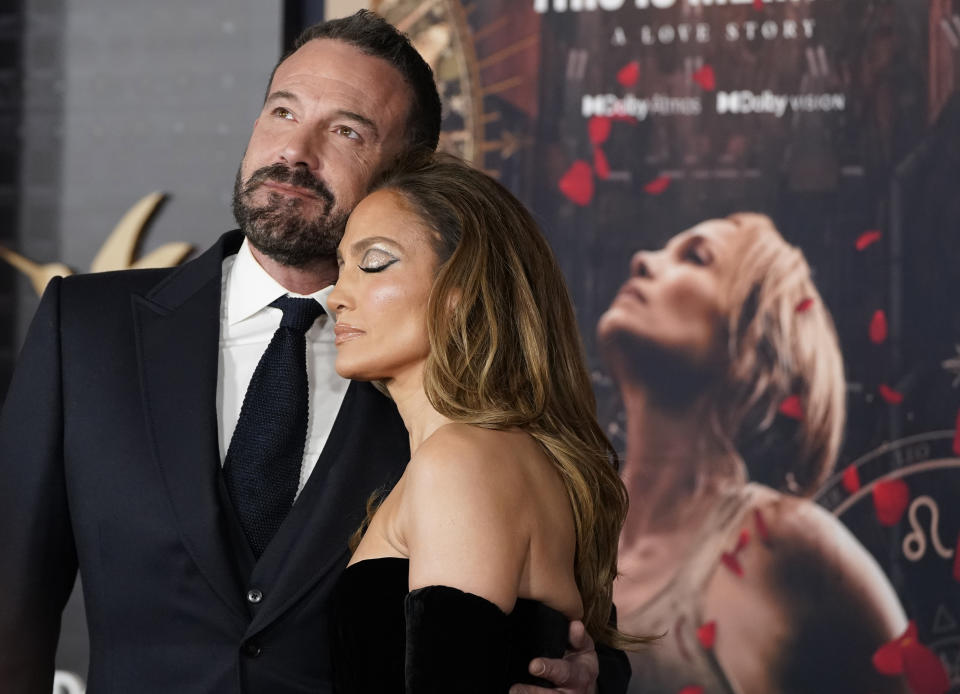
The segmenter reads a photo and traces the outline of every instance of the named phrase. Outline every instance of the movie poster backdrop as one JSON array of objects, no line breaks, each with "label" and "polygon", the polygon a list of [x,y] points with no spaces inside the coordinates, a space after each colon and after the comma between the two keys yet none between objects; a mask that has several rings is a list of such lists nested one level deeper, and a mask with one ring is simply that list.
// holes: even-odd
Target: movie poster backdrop
[{"label": "movie poster backdrop", "polygon": [[[815,282],[836,323],[846,370],[847,418],[843,444],[830,476],[812,499],[846,528],[876,563],[905,616],[903,631],[870,655],[871,680],[848,692],[907,691],[917,694],[960,693],[960,93],[960,0],[376,0],[370,4],[409,34],[434,67],[444,104],[443,147],[461,154],[500,179],[532,208],[553,245],[569,283],[591,369],[602,422],[620,452],[627,448],[625,415],[618,388],[598,351],[595,327],[628,276],[628,261],[637,250],[659,248],[676,233],[701,221],[745,209],[765,213],[810,262]],[[630,692],[648,694],[707,694],[745,690],[720,654],[732,652],[723,621],[691,623],[667,620],[651,656],[667,650],[690,674],[681,686],[658,683],[640,663]],[[732,582],[750,580],[740,554],[776,541],[756,519],[723,550],[713,572]],[[819,642],[788,643],[780,648],[845,651],[842,629]],[[831,692],[831,682],[799,673],[791,682],[793,691]],[[82,678],[59,671],[55,690],[83,692]],[[769,617],[746,599],[732,606],[755,619],[762,631]],[[802,403],[784,401],[778,416],[788,420],[804,417]],[[778,664],[748,652],[759,671],[775,671]],[[81,625],[69,623],[63,639],[82,640]],[[824,614],[844,611],[845,604],[823,603]]]},{"label": "movie poster backdrop", "polygon": [[[906,616],[903,632],[870,655],[870,676],[848,691],[909,691],[919,694],[960,693],[960,95],[960,1],[951,0],[487,0],[470,2],[394,0],[372,4],[412,36],[436,70],[445,107],[443,147],[459,152],[502,180],[531,207],[547,233],[567,277],[589,359],[603,423],[619,451],[626,448],[624,413],[617,386],[597,351],[596,324],[627,277],[629,259],[636,250],[660,248],[674,234],[704,220],[750,209],[770,216],[788,242],[802,249],[839,335],[846,374],[847,418],[843,444],[831,474],[812,499],[847,528],[878,565]],[[630,691],[657,694],[743,691],[721,659],[724,623],[684,624],[666,621],[660,648],[692,663],[684,685],[659,683],[637,671]],[[769,542],[760,520],[728,545],[714,570],[738,576],[737,553],[751,543]],[[822,643],[788,643],[781,648],[845,651],[845,634],[832,632]],[[822,672],[792,686],[795,691],[834,691]],[[803,418],[802,402],[783,402],[778,417]],[[823,614],[845,610],[845,605],[826,603]],[[756,605],[746,600],[736,608],[748,614]]]}]

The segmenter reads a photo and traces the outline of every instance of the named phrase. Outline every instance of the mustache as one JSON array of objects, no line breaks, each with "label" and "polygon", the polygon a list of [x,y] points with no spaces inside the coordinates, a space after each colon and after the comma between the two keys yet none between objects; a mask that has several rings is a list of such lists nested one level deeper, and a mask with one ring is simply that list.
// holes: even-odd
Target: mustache
[{"label": "mustache", "polygon": [[251,174],[244,186],[243,194],[248,194],[261,184],[269,180],[298,187],[311,192],[330,206],[334,204],[335,200],[332,193],[323,181],[312,175],[306,168],[298,167],[291,168],[279,163],[259,168]]}]

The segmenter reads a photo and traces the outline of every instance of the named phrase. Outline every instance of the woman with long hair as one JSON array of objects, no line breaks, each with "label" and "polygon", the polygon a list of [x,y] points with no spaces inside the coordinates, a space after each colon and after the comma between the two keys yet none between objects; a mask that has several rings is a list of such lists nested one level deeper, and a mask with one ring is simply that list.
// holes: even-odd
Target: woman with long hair
[{"label": "woman with long hair", "polygon": [[[590,636],[599,643],[619,642],[609,622],[618,536],[626,511],[626,495],[615,469],[616,456],[596,421],[594,401],[569,296],[552,252],[527,210],[499,182],[451,157],[432,154],[387,176],[350,216],[339,250],[340,276],[327,304],[336,316],[337,371],[344,377],[378,382],[395,401],[410,436],[411,460],[399,482],[372,510],[339,587],[336,623],[337,679],[340,692],[409,691],[505,692],[510,684],[527,678],[526,669],[531,657],[563,654],[569,620],[582,620]],[[478,665],[463,676],[463,654]]]},{"label": "woman with long hair", "polygon": [[832,470],[841,442],[845,416],[845,381],[841,354],[832,320],[814,285],[803,253],[786,243],[767,216],[745,213],[704,222],[673,237],[662,250],[637,252],[630,261],[630,276],[597,325],[601,349],[618,385],[626,413],[627,445],[621,473],[632,501],[619,546],[619,576],[614,588],[619,627],[629,632],[665,634],[656,646],[631,654],[634,693],[725,693],[902,691],[902,681],[878,674],[871,661],[874,651],[903,632],[907,622],[894,592],[874,560],[837,520],[809,499]]}]

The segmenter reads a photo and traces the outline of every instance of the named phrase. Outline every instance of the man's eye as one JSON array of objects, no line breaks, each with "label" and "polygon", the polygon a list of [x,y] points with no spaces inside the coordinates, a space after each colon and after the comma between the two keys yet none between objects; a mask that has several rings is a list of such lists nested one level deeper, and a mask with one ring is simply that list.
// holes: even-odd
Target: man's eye
[{"label": "man's eye", "polygon": [[284,107],[278,107],[273,110],[273,115],[283,119],[292,119],[293,115],[291,111]]},{"label": "man's eye", "polygon": [[348,126],[341,126],[336,126],[335,131],[337,134],[350,139],[359,140],[360,138],[359,134],[353,129]]},{"label": "man's eye", "polygon": [[384,251],[377,249],[371,249],[366,252],[358,266],[363,271],[369,273],[381,272],[394,263],[399,259]]}]

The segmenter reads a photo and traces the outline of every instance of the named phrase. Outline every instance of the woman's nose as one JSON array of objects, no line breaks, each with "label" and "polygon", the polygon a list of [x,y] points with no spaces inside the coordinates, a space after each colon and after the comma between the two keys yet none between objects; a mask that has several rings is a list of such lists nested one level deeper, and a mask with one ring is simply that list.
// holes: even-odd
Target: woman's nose
[{"label": "woman's nose", "polygon": [[334,286],[333,290],[328,294],[326,303],[328,311],[332,313],[334,317],[347,308],[347,293],[339,280]]},{"label": "woman's nose", "polygon": [[647,251],[639,251],[632,256],[630,264],[630,276],[651,278],[653,277],[652,266],[652,254]]}]

